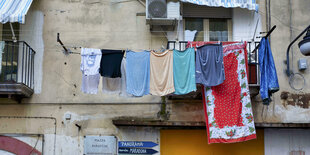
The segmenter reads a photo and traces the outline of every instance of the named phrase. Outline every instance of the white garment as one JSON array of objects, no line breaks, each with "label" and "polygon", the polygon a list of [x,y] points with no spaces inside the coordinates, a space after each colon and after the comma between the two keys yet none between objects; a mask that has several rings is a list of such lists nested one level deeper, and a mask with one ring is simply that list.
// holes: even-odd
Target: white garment
[{"label": "white garment", "polygon": [[125,56],[122,60],[121,69],[121,89],[120,96],[125,97],[131,97],[133,96],[127,93],[126,82],[126,60]]},{"label": "white garment", "polygon": [[185,41],[194,41],[195,36],[197,32],[197,30],[192,30],[194,31],[189,30],[185,30],[185,34],[184,32],[185,36]]},{"label": "white garment", "polygon": [[86,75],[94,75],[99,74],[100,63],[102,54],[100,49],[82,48],[81,51],[81,64],[80,68],[83,74]]},{"label": "white garment", "polygon": [[106,94],[115,94],[119,95],[121,90],[121,78],[114,78],[102,77],[102,92]]},{"label": "white garment", "polygon": [[82,83],[81,90],[83,93],[92,94],[97,94],[100,77],[99,71],[101,58],[101,50],[99,49],[82,48],[81,51],[81,63],[80,68],[82,72]]},{"label": "white garment", "polygon": [[100,78],[100,74],[94,75],[84,75],[83,73],[82,78],[82,83],[81,90],[83,93],[92,94],[97,94],[98,90],[98,87]]}]

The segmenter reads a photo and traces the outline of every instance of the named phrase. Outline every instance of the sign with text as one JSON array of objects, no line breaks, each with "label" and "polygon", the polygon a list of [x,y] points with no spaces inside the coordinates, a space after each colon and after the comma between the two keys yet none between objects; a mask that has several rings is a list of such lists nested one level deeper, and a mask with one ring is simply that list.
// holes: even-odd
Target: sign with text
[{"label": "sign with text", "polygon": [[116,137],[112,136],[85,136],[84,139],[84,153],[85,155],[102,154],[107,154],[116,155],[117,153],[117,143]]},{"label": "sign with text", "polygon": [[129,147],[127,148],[131,147],[146,148],[151,148],[156,146],[159,145],[153,142],[147,141],[119,141],[118,144],[119,147]]},{"label": "sign with text", "polygon": [[157,151],[153,149],[137,148],[119,148],[118,151],[118,153],[123,154],[154,154],[158,152],[159,151]]}]

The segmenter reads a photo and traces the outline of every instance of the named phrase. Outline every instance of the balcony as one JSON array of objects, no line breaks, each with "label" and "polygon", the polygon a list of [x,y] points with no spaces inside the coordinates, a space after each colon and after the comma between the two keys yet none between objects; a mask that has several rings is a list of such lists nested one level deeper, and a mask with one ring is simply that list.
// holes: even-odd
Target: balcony
[{"label": "balcony", "polygon": [[34,90],[34,59],[35,51],[24,41],[19,41],[15,42],[11,41],[5,41],[5,46],[2,55],[1,69],[0,80],[0,98],[13,98],[19,101],[23,98],[29,97],[33,94]]},{"label": "balcony", "polygon": [[[258,50],[255,50],[252,54],[252,52],[259,43],[260,42],[247,42],[248,62],[248,68],[249,72],[248,73],[248,80],[251,97],[258,95],[259,91],[260,82],[259,79],[260,79],[259,76],[258,54]],[[197,90],[196,92],[192,92],[188,94],[184,95],[180,95],[168,96],[168,99],[171,100],[182,100],[186,99],[195,100],[201,100],[202,98],[201,93],[201,89],[200,85],[197,85]],[[167,45],[167,49],[172,49],[185,50],[188,42],[186,41],[178,41],[180,42],[172,41],[168,41]]]}]

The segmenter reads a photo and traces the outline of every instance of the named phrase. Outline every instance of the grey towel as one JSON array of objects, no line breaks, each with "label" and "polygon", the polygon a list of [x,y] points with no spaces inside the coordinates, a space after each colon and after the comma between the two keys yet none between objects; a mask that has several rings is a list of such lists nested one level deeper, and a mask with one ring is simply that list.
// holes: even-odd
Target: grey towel
[{"label": "grey towel", "polygon": [[216,86],[221,84],[225,80],[225,76],[223,60],[223,48],[221,44],[208,44],[197,48],[196,57],[196,74],[195,72],[196,79],[196,83],[202,84],[205,86]]}]

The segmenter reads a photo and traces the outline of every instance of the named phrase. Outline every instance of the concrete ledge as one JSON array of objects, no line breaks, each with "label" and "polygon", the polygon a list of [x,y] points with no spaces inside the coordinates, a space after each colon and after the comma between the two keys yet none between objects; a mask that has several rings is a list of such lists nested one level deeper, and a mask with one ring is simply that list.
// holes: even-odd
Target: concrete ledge
[{"label": "concrete ledge", "polygon": [[14,95],[22,97],[30,97],[33,93],[34,92],[33,89],[29,88],[29,87],[22,83],[1,83],[0,86],[0,94],[3,95]]},{"label": "concrete ledge", "polygon": [[205,127],[205,122],[190,122],[172,121],[158,121],[156,120],[152,121],[134,120],[113,120],[113,124],[117,126],[139,126],[156,127]]},{"label": "concrete ledge", "polygon": [[[176,128],[174,127],[186,128],[190,127],[195,128],[204,128],[206,127],[205,122],[195,122],[175,121],[165,121],[155,120],[151,121],[147,120],[148,121],[129,119],[131,120],[113,120],[113,124],[117,126],[134,126],[153,127],[171,127]],[[261,128],[310,128],[310,123],[255,123],[255,126]]]}]

